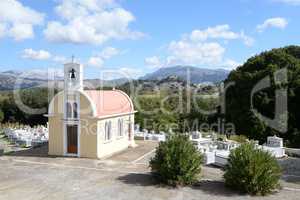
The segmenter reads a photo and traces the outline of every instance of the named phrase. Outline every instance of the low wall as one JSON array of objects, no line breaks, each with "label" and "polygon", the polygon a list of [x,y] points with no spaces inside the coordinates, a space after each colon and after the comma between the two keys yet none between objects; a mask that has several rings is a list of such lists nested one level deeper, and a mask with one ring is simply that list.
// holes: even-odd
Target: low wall
[{"label": "low wall", "polygon": [[300,157],[300,149],[289,148],[285,148],[285,153],[290,156],[295,157]]},{"label": "low wall", "polygon": [[274,156],[277,158],[281,158],[285,156],[285,149],[283,148],[278,147],[274,147],[262,146],[262,149],[269,152]]},{"label": "low wall", "polygon": [[214,165],[216,165],[220,167],[224,167],[228,162],[228,157],[223,156],[221,155],[217,155],[216,153],[215,157],[215,161]]}]

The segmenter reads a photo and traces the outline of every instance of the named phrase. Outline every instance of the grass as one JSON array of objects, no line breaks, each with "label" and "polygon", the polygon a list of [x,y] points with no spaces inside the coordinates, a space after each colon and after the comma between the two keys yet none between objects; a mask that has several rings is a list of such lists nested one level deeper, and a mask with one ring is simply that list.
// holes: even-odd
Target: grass
[{"label": "grass", "polygon": [[241,143],[245,143],[249,140],[248,139],[246,136],[242,135],[232,135],[228,138],[231,140]]},{"label": "grass", "polygon": [[21,147],[19,148],[25,148],[26,149],[31,147],[28,147],[24,144],[23,144],[19,146]]},{"label": "grass", "polygon": [[0,132],[0,140],[1,140],[11,145],[15,144],[14,143],[10,141],[6,135],[2,132]]}]

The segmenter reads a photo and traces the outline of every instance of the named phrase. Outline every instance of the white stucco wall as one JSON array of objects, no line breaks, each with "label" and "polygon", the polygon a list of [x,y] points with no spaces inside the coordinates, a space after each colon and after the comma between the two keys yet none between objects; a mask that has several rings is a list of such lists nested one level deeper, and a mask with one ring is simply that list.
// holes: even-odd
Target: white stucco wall
[{"label": "white stucco wall", "polygon": [[[99,120],[98,123],[98,132],[97,130],[98,138],[97,136],[98,143],[97,141],[98,147],[98,158],[101,158],[109,156],[113,154],[121,151],[129,147],[130,143],[129,136],[129,122],[133,123],[134,115],[132,114],[130,115],[123,116]],[[112,136],[111,140],[107,141],[105,141],[105,124],[107,121],[111,121],[111,130]],[[119,119],[123,119],[123,136],[119,137],[118,134],[118,121]]]}]

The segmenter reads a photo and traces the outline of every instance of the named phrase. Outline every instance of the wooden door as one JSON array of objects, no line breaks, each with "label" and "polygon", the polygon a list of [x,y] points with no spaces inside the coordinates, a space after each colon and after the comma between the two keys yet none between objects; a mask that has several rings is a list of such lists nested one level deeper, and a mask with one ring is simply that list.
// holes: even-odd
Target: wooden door
[{"label": "wooden door", "polygon": [[78,148],[77,150],[78,142],[78,126],[76,125],[67,125],[67,149],[68,153],[73,154],[77,154]]}]

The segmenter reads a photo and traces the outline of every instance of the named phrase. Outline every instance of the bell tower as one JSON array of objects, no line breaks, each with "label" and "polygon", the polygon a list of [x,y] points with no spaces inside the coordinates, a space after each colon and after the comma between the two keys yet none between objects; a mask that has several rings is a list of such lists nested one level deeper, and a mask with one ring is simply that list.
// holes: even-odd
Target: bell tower
[{"label": "bell tower", "polygon": [[82,90],[83,88],[83,80],[82,65],[72,62],[64,65],[64,87],[65,91],[71,91]]},{"label": "bell tower", "polygon": [[72,62],[64,64],[64,124],[64,155],[69,155],[76,156],[80,157],[80,93],[83,89],[83,66],[79,64],[74,62],[74,57],[72,57]]}]

